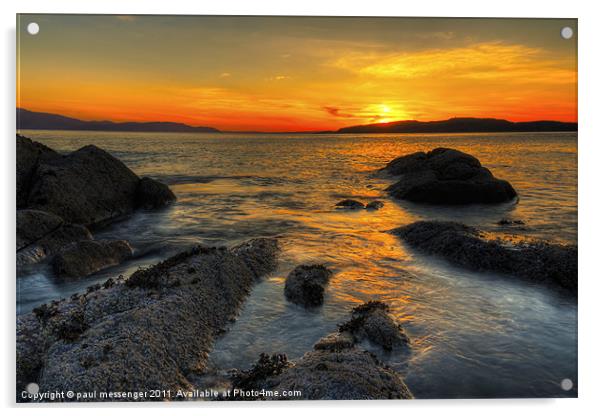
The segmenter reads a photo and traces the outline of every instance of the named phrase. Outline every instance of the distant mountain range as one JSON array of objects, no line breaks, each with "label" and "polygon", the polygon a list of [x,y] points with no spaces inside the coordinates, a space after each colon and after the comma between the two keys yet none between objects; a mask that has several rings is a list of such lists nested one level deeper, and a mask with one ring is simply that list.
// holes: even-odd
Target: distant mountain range
[{"label": "distant mountain range", "polygon": [[577,123],[568,122],[550,121],[513,122],[502,119],[483,118],[452,118],[447,120],[423,122],[414,120],[369,124],[342,128],[334,132],[337,133],[469,133],[473,132],[477,133],[484,132],[535,132],[558,131],[577,131]]},{"label": "distant mountain range", "polygon": [[86,121],[55,114],[29,111],[25,109],[17,108],[17,129],[45,130],[76,130],[99,131],[143,132],[220,132],[216,128],[200,126],[196,127],[180,123],[170,122],[122,122],[100,121]]},{"label": "distant mountain range", "polygon": [[[341,128],[335,131],[303,132],[297,133],[314,133],[318,134],[331,133],[475,133],[496,132],[538,132],[561,131],[577,131],[578,124],[570,122],[548,121],[513,122],[501,119],[485,118],[452,118],[447,120],[422,122],[414,120],[400,121],[362,125]],[[29,111],[25,109],[17,108],[17,129],[46,130],[78,130],[101,131],[144,132],[222,132],[216,128],[201,126],[192,126],[180,123],[170,122],[122,122],[100,121],[85,121],[56,114]]]}]

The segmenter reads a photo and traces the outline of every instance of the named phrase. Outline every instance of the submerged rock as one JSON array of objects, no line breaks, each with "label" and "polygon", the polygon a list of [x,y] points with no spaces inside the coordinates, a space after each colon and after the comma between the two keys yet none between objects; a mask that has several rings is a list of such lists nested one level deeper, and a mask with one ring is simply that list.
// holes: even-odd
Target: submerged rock
[{"label": "submerged rock", "polygon": [[284,293],[287,299],[292,302],[307,307],[312,307],[319,306],[323,303],[325,287],[332,276],[332,271],[322,265],[300,265],[290,272],[286,279]]},{"label": "submerged rock", "polygon": [[338,203],[334,205],[339,208],[346,209],[361,209],[365,208],[364,204],[358,201],[351,199],[345,199],[345,200],[338,202]]},{"label": "submerged rock", "polygon": [[390,162],[384,169],[389,174],[402,176],[398,182],[386,189],[393,197],[414,202],[437,204],[497,203],[509,201],[515,198],[517,194],[513,187],[505,180],[498,179],[473,156],[453,149],[438,148],[428,152],[419,152],[400,157]]},{"label": "submerged rock", "polygon": [[527,241],[517,244],[500,239],[491,239],[475,228],[454,222],[420,221],[392,231],[409,245],[427,253],[441,256],[451,262],[471,269],[498,272],[517,276],[533,282],[550,284],[564,289],[573,295],[577,294],[577,246],[555,244],[543,241]]},{"label": "submerged rock", "polygon": [[17,317],[17,398],[28,383],[36,382],[42,391],[136,391],[192,389],[189,375],[201,372],[207,367],[207,358],[215,337],[234,319],[254,283],[275,269],[278,245],[275,239],[256,239],[231,249],[199,247],[179,254],[152,267],[135,272],[130,278],[130,284],[110,279],[105,285],[92,287],[87,293],[37,308],[33,312]]},{"label": "submerged rock", "polygon": [[52,266],[56,275],[62,277],[84,277],[96,272],[121,263],[132,256],[133,252],[131,247],[127,241],[123,240],[108,241],[104,240],[90,240],[88,241],[81,241],[67,246],[60,250],[56,256],[52,259]]},{"label": "submerged rock", "polygon": [[[302,358],[293,362],[288,361],[285,355],[281,354],[272,355],[262,354],[259,360],[250,370],[235,372],[232,381],[232,390],[234,399],[255,399],[338,400],[394,399],[409,399],[413,397],[400,375],[380,362],[372,353],[358,349],[355,338],[349,331],[341,331],[322,338],[314,346],[314,350],[306,353]],[[379,316],[381,312],[385,313],[380,302],[370,302],[355,309],[354,314],[364,313],[367,318]],[[245,395],[245,392],[258,391],[263,389],[280,393],[274,397],[256,397]],[[286,397],[281,394],[286,391],[300,391],[301,395],[297,397]],[[371,327],[383,325],[375,322],[367,325]],[[386,329],[390,324],[383,324]],[[381,336],[374,339],[384,339]]]},{"label": "submerged rock", "polygon": [[378,301],[371,301],[357,307],[352,310],[352,316],[350,320],[342,324],[339,328],[339,332],[342,334],[351,333],[356,343],[366,339],[388,351],[400,347],[408,345],[409,339],[402,327],[388,314],[389,308],[385,303]]},{"label": "submerged rock", "polygon": [[521,225],[525,225],[525,222],[521,220],[513,220],[505,218],[497,222],[498,225],[505,226]]},{"label": "submerged rock", "polygon": [[135,200],[135,204],[137,208],[151,209],[160,208],[168,205],[177,199],[176,197],[167,185],[147,177],[143,177],[139,182],[136,191]]},{"label": "submerged rock", "polygon": [[369,210],[377,210],[383,207],[384,207],[384,203],[382,201],[376,200],[368,203],[365,208]]}]

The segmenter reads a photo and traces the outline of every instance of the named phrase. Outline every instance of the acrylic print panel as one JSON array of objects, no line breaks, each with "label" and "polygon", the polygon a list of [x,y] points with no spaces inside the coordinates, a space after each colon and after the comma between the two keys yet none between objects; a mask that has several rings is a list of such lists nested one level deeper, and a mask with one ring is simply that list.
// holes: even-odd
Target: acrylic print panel
[{"label": "acrylic print panel", "polygon": [[16,381],[17,401],[292,400],[577,397],[577,20],[563,19],[60,15],[18,15],[17,161],[17,312]]}]

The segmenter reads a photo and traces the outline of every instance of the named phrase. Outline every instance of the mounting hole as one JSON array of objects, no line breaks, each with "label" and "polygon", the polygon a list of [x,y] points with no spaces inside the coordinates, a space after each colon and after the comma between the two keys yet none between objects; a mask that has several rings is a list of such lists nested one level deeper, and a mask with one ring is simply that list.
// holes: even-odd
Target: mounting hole
[{"label": "mounting hole", "polygon": [[36,383],[29,383],[28,385],[27,383],[26,389],[27,393],[34,395],[38,393],[40,389],[38,384]]},{"label": "mounting hole", "polygon": [[567,26],[561,29],[561,37],[567,40],[572,38],[573,36],[573,30],[572,28]]},{"label": "mounting hole", "polygon": [[38,24],[34,22],[32,22],[27,25],[27,32],[31,35],[37,35],[39,32],[40,28]]},{"label": "mounting hole", "polygon": [[570,391],[573,387],[573,383],[571,379],[565,378],[567,379],[563,379],[560,384],[561,388],[565,391]]}]

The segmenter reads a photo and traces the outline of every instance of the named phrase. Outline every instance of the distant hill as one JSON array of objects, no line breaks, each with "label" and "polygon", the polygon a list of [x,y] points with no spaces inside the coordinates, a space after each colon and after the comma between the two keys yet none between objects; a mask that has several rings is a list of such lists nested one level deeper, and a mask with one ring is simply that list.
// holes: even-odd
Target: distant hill
[{"label": "distant hill", "polygon": [[25,109],[17,108],[17,129],[45,130],[76,130],[99,131],[143,132],[220,132],[216,128],[200,126],[196,127],[180,123],[168,122],[122,122],[100,121],[85,121],[55,114],[29,111]]},{"label": "distant hill", "polygon": [[577,123],[553,121],[545,121],[513,122],[501,119],[485,118],[452,118],[447,120],[424,122],[413,120],[371,124],[341,128],[335,133],[469,133],[473,132],[477,133],[486,132],[535,132],[558,131],[577,131]]}]

